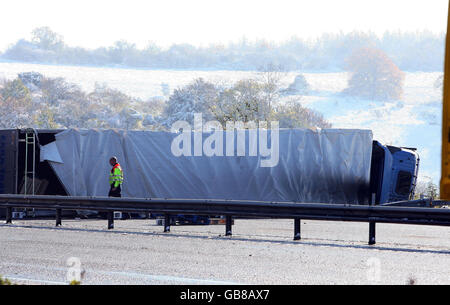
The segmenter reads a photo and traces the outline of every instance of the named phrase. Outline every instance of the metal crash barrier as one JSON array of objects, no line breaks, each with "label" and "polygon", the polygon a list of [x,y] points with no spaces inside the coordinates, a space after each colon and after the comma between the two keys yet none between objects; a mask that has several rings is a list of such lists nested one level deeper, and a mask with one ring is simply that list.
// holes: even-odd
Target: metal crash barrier
[{"label": "metal crash barrier", "polygon": [[56,227],[62,224],[62,210],[93,210],[107,213],[108,229],[114,229],[114,211],[143,213],[161,213],[165,215],[164,232],[170,232],[170,215],[182,214],[201,215],[222,215],[226,217],[225,236],[232,236],[232,217],[247,217],[289,219],[294,219],[294,240],[301,240],[300,220],[311,220],[365,222],[369,222],[369,245],[375,244],[375,223],[409,224],[416,225],[450,226],[450,209],[430,207],[429,203],[424,207],[408,207],[402,206],[402,202],[385,206],[322,204],[246,201],[224,200],[163,199],[86,197],[28,195],[0,195],[0,208],[6,208],[6,223],[12,223],[12,208],[29,208],[51,210],[56,210]]}]

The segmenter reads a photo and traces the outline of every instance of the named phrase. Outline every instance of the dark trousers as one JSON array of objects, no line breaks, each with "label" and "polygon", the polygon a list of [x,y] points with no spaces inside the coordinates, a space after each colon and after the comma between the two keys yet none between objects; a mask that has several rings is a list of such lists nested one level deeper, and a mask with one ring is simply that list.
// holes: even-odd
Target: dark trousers
[{"label": "dark trousers", "polygon": [[[121,197],[121,188],[120,184],[113,192],[113,185],[111,185],[110,190],[108,196],[109,197]],[[122,215],[122,219],[130,219],[131,217],[131,215],[132,214],[123,212]]]},{"label": "dark trousers", "polygon": [[108,196],[109,197],[121,197],[121,187],[120,185],[116,188],[117,189],[113,191],[113,185],[111,185],[110,190]]}]

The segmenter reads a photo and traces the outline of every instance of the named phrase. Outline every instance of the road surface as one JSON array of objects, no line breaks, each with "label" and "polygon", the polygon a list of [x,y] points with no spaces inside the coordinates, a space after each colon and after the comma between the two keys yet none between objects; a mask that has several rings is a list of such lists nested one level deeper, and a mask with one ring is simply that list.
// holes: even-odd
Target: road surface
[{"label": "road surface", "polygon": [[446,227],[377,224],[377,245],[368,247],[368,223],[354,223],[310,221],[301,221],[302,241],[293,241],[293,220],[235,220],[232,237],[224,237],[225,225],[195,226],[171,226],[171,233],[163,233],[163,227],[156,225],[155,220],[115,220],[115,230],[106,230],[106,220],[63,220],[63,227],[54,228],[54,220],[15,220],[12,225],[0,223],[0,274],[16,283],[37,284],[65,284],[79,270],[83,271],[82,284],[334,284],[406,284],[412,281],[417,284],[450,284],[450,228]]}]

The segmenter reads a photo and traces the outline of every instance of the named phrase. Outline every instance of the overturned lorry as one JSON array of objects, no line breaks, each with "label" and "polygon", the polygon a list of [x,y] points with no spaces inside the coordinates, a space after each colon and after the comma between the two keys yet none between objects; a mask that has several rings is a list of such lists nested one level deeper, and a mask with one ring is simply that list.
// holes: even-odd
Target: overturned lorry
[{"label": "overturned lorry", "polygon": [[121,196],[143,198],[223,199],[310,203],[367,204],[372,202],[376,204],[413,199],[419,163],[419,158],[415,149],[387,146],[373,140],[371,130],[324,129],[320,130],[298,129],[279,129],[276,133],[265,130],[235,130],[228,132],[166,132],[111,130],[42,130],[25,129],[21,130],[0,130],[0,194],[22,194],[84,196],[106,196],[108,192],[109,158],[116,155],[126,175]]}]

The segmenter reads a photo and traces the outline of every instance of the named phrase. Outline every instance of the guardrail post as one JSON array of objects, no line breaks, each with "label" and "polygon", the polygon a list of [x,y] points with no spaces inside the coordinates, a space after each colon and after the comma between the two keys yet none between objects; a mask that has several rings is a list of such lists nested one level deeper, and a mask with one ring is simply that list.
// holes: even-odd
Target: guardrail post
[{"label": "guardrail post", "polygon": [[12,207],[7,207],[6,210],[6,222],[7,224],[11,224],[12,222]]},{"label": "guardrail post", "polygon": [[376,231],[376,223],[374,222],[369,222],[369,245],[374,245],[376,242],[376,237],[375,239]]},{"label": "guardrail post", "polygon": [[60,209],[56,209],[56,227],[61,226],[62,224],[62,218],[61,220],[62,210]]},{"label": "guardrail post", "polygon": [[[376,242],[376,237],[375,239],[376,231],[376,223],[374,222],[369,222],[369,245],[374,245]],[[376,198],[376,194],[374,193],[373,192],[371,199],[371,204],[369,205],[374,206],[375,204]]]},{"label": "guardrail post", "polygon": [[232,236],[232,217],[231,215],[227,215],[226,218],[226,231],[225,236]]},{"label": "guardrail post", "polygon": [[164,231],[165,233],[169,233],[170,231],[170,216],[169,214],[165,214],[164,223]]},{"label": "guardrail post", "polygon": [[114,229],[114,212],[112,211],[108,211],[107,213],[108,225],[108,229]]},{"label": "guardrail post", "polygon": [[300,240],[301,238],[301,219],[299,218],[295,218],[294,221],[294,240]]}]

